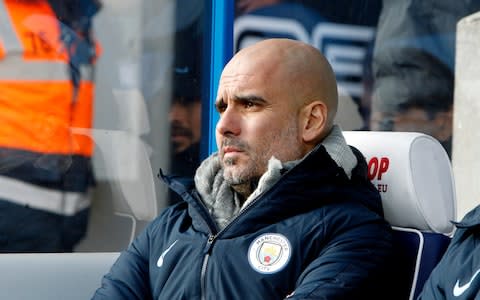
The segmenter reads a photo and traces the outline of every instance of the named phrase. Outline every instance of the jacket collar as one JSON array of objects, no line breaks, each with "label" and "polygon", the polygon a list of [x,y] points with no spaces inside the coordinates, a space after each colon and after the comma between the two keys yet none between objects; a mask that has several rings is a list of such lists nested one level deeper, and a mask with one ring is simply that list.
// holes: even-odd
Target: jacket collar
[{"label": "jacket collar", "polygon": [[316,154],[323,147],[330,157],[345,174],[350,180],[353,168],[357,165],[357,159],[350,148],[346,143],[340,128],[335,125],[328,136],[318,145],[302,159],[283,163],[274,157],[269,160],[267,171],[261,177],[255,190],[243,204],[238,196],[225,181],[223,177],[223,171],[219,160],[218,153],[214,153],[203,162],[197,170],[195,177],[195,185],[208,211],[214,218],[220,228],[224,228],[234,216],[238,214],[241,210],[257,199],[268,190],[272,187],[288,172]]},{"label": "jacket collar", "polygon": [[451,222],[458,228],[468,228],[479,227],[480,225],[480,205],[479,205],[473,209],[466,214],[460,222]]}]

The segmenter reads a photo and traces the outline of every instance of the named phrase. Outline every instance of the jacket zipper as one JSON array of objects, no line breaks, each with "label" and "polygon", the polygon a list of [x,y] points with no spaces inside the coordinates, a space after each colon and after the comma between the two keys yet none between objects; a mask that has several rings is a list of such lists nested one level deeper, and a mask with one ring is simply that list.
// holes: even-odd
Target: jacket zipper
[{"label": "jacket zipper", "polygon": [[[217,236],[219,231],[208,211],[205,205],[198,194],[198,192],[194,191],[193,196],[194,201],[201,207],[204,211],[205,218],[203,218],[202,216],[202,220],[210,231],[203,253],[204,253],[201,269],[200,278],[201,300],[206,300],[206,273],[208,262],[210,256],[210,252],[216,237]],[[210,223],[215,224],[210,226]],[[209,218],[209,220],[205,219],[206,218]],[[214,234],[215,231],[217,234]]]},{"label": "jacket zipper", "polygon": [[[291,172],[291,168],[273,185],[261,193],[252,201],[244,208],[241,211],[237,216],[233,219],[222,229],[218,232],[218,227],[215,228],[216,234],[213,234],[211,228],[208,224],[208,220],[203,220],[211,230],[211,232],[207,240],[207,243],[204,251],[205,255],[202,262],[201,275],[200,279],[201,289],[201,299],[206,300],[206,274],[208,263],[210,256],[211,250],[216,239],[219,236],[235,223],[239,218],[248,211],[257,203],[260,198],[270,191],[273,187],[277,186],[279,182],[283,180],[285,174]],[[206,208],[204,203],[199,199],[199,195],[195,193],[196,198],[195,201],[199,202],[203,209],[207,212],[207,215],[210,219],[211,217]]]},{"label": "jacket zipper", "polygon": [[206,300],[206,275],[207,267],[210,256],[211,250],[215,241],[219,235],[229,228],[239,217],[245,213],[245,211],[249,210],[251,206],[255,204],[257,200],[262,194],[260,194],[255,201],[250,202],[233,220],[226,225],[226,227],[221,230],[216,234],[210,234],[207,240],[207,244],[206,244],[204,252],[205,254],[202,263],[200,282],[201,286],[201,299]]},{"label": "jacket zipper", "polygon": [[210,251],[216,236],[211,234],[208,238],[206,247],[205,251],[205,255],[203,259],[201,271],[201,298],[202,300],[206,300],[206,278],[205,280],[207,266],[210,255]]}]

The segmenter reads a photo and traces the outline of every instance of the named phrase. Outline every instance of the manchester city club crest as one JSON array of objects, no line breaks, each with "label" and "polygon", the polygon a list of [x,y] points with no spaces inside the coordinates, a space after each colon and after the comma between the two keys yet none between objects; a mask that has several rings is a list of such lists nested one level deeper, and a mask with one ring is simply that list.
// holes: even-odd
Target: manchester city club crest
[{"label": "manchester city club crest", "polygon": [[271,274],[280,271],[289,261],[291,254],[291,246],[289,240],[283,235],[275,233],[267,233],[269,234],[264,234],[256,238],[250,245],[248,253],[248,260],[253,269],[260,273]]}]

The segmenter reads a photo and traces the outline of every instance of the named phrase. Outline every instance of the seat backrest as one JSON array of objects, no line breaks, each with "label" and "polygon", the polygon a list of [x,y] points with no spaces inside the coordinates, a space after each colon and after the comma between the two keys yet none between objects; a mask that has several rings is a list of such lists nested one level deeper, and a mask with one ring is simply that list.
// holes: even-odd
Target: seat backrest
[{"label": "seat backrest", "polygon": [[95,253],[40,253],[18,254],[0,254],[0,264],[1,268],[0,277],[0,299],[13,299],[17,300],[38,299],[61,300],[65,299],[74,300],[90,299],[93,295],[96,289],[100,287],[103,275],[107,273],[120,254],[115,252],[109,253]]},{"label": "seat backrest", "polygon": [[159,211],[155,187],[155,179],[150,160],[149,146],[142,141],[140,137],[127,131],[119,130],[72,128],[72,132],[77,135],[82,135],[94,141],[95,147],[94,164],[97,181],[106,182],[112,194],[111,204],[115,214],[123,217],[127,217],[132,223],[129,240],[130,243],[137,232],[136,225],[138,221],[150,221],[156,217]]},{"label": "seat backrest", "polygon": [[451,164],[447,153],[438,141],[431,137],[422,133],[400,132],[348,131],[344,132],[347,143],[361,151],[367,160],[369,178],[381,194],[385,218],[392,226],[394,230],[394,255],[395,259],[392,272],[395,276],[395,285],[391,299],[416,299],[430,273],[441,258],[447,247],[454,229],[452,222],[455,218],[456,210],[455,189]]},{"label": "seat backrest", "polygon": [[140,220],[149,221],[156,217],[158,210],[158,205],[155,192],[155,178],[149,158],[148,148],[146,144],[137,136],[125,131],[93,129],[91,130],[98,154],[102,156],[105,169],[102,173],[105,173],[112,184],[112,188],[115,199],[114,208],[116,212],[128,215],[132,215],[135,219]]}]

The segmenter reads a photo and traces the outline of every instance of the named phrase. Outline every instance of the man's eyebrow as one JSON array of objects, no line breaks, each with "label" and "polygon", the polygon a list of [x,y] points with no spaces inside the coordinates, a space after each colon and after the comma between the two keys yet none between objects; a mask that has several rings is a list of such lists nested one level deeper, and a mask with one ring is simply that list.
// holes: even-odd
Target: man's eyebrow
[{"label": "man's eyebrow", "polygon": [[[258,105],[264,105],[268,104],[268,101],[267,101],[263,98],[259,96],[253,95],[247,95],[243,96],[234,96],[232,100],[239,103],[252,102]],[[223,96],[222,98],[218,98],[215,102],[215,107],[220,111],[222,106],[227,104],[225,103]]]},{"label": "man's eyebrow", "polygon": [[247,95],[243,96],[236,96],[234,97],[234,101],[243,102],[253,102],[259,104],[266,104],[267,102],[265,99],[259,96],[253,95]]}]

